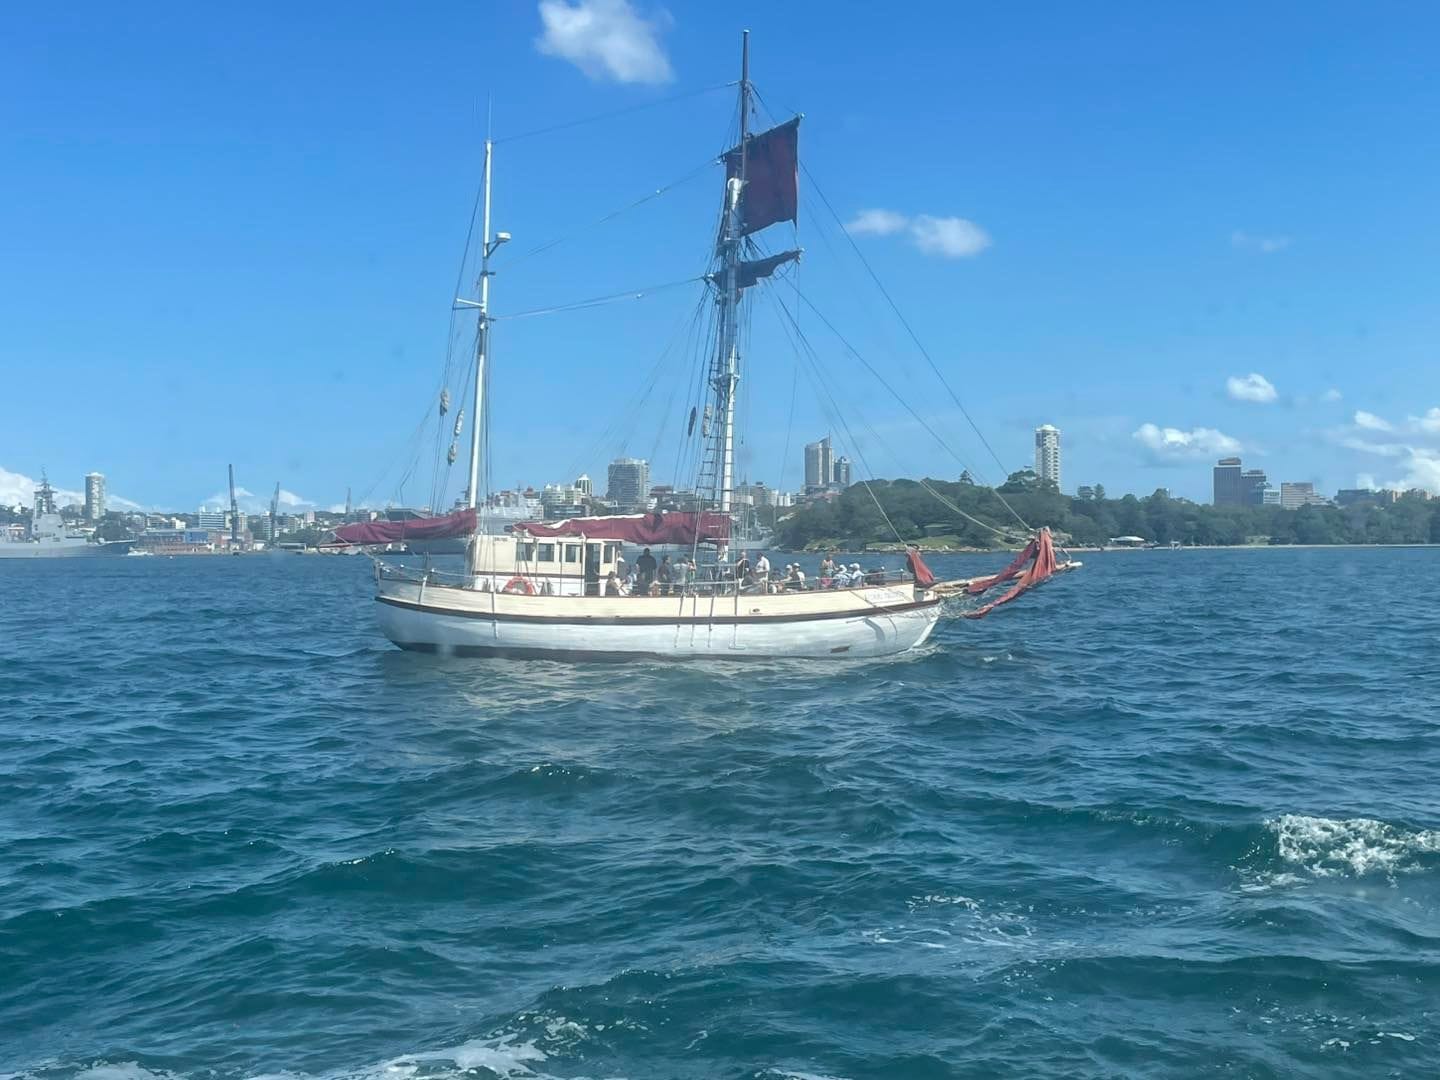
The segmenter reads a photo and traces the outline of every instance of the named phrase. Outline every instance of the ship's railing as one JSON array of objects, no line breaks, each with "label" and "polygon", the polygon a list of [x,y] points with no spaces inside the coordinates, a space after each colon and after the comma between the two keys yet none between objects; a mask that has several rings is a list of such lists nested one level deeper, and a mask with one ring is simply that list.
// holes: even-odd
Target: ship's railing
[{"label": "ship's railing", "polygon": [[[803,581],[794,581],[773,573],[765,580],[750,578],[737,580],[727,567],[702,567],[698,574],[682,582],[659,585],[660,595],[752,595],[800,591],[804,592],[913,584],[913,575],[907,571],[876,569],[834,579],[807,576]],[[386,563],[378,559],[375,563],[377,585],[385,580],[425,585],[500,591],[500,586],[491,583],[504,572],[485,571],[475,574],[431,567]],[[528,573],[522,566],[515,571],[515,577],[531,582],[539,590],[545,579],[543,574]],[[605,581],[590,583],[603,593]]]}]

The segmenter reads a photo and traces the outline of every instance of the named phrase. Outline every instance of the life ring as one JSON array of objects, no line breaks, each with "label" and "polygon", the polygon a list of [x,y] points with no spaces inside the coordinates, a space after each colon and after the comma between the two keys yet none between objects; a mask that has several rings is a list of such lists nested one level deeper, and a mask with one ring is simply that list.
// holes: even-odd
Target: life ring
[{"label": "life ring", "polygon": [[536,595],[536,589],[533,583],[527,578],[517,574],[509,580],[503,587],[501,591],[508,594]]}]

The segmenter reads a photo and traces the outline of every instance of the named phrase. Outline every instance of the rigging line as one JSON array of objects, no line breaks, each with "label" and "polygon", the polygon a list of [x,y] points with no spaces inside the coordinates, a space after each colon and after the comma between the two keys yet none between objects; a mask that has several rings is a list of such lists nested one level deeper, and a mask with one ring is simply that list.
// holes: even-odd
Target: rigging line
[{"label": "rigging line", "polygon": [[[810,309],[837,338],[851,355],[869,372],[936,441],[947,452],[964,468],[969,468],[968,463],[955,452],[924,418],[914,408],[848,340],[804,294],[799,291],[797,285],[796,294],[804,305]],[[794,317],[781,299],[777,298],[777,302],[793,322]]]},{"label": "rigging line", "polygon": [[[910,414],[936,441],[945,450],[961,464],[963,468],[970,469],[969,465],[920,415],[843,336],[838,330],[810,300],[796,290],[800,298],[840,340],[850,352],[902,405]],[[1002,504],[1027,532],[1033,531],[1006,498],[996,490],[996,496]],[[965,513],[952,506],[959,513]]]},{"label": "rigging line", "polygon": [[494,145],[501,145],[619,117],[674,103],[735,86],[737,82],[731,81],[690,90],[665,98],[633,105],[603,113],[559,123],[493,140]]},{"label": "rigging line", "polygon": [[[850,245],[886,302],[928,364],[932,372],[940,382],[975,434],[1002,472],[1008,476],[1008,470],[957,395],[880,279],[849,232],[844,230],[843,223],[808,167],[801,163],[801,167],[820,200],[840,228],[844,231]],[[1012,506],[1000,495],[1005,506],[1028,531],[1029,527]]]},{"label": "rigging line", "polygon": [[490,315],[490,322],[507,321],[584,309],[627,300],[639,300],[655,293],[699,282],[705,280],[702,276],[611,294],[562,305],[527,310],[504,315]]},{"label": "rigging line", "polygon": [[[899,543],[906,544],[876,496],[865,474],[871,471],[860,445],[824,380],[815,351],[802,331],[795,325],[795,332],[801,347],[799,351],[805,356],[814,374],[816,387],[820,391],[822,408],[828,400],[830,417],[838,423],[845,432],[848,444],[859,460],[862,468],[861,482],[888,527]],[[777,306],[789,317],[789,313],[777,297]],[[789,332],[782,321],[782,328],[789,337]]]},{"label": "rigging line", "polygon": [[[955,512],[975,524],[983,528],[990,530],[1003,539],[1009,540],[1011,535],[992,524],[984,521],[969,514],[954,504],[945,499],[932,490],[932,494],[935,494],[937,498],[942,504],[947,506]],[[868,472],[870,471],[868,464],[859,448],[858,443],[850,429],[842,414],[838,414],[838,405],[835,413],[837,413],[836,417],[844,428],[851,446],[855,451],[861,462],[863,468]],[[813,347],[809,344],[808,339],[794,322],[793,317],[782,301],[777,299],[777,305],[795,329],[796,334],[809,352],[813,354]],[[915,415],[917,420],[928,430],[931,430],[920,417],[911,410],[913,415]],[[826,326],[830,325],[818,311],[811,305],[811,311],[815,311],[817,315],[820,315],[822,322],[826,322]],[[876,436],[877,441],[883,442],[873,430],[871,428],[871,433]],[[888,385],[881,379],[882,384],[888,389],[890,389]],[[818,375],[818,377],[823,385],[823,375]],[[897,533],[897,538],[903,543],[903,538],[899,538]],[[828,397],[828,388],[826,388],[825,392]],[[900,398],[902,405],[906,403]],[[867,483],[867,493],[869,490],[868,481]],[[873,499],[874,497],[873,492],[870,492]],[[941,446],[945,445],[942,440]],[[870,365],[866,364],[868,370]],[[803,293],[801,295],[803,300]],[[935,433],[931,431],[932,435]],[[841,340],[844,340],[842,336]],[[869,369],[873,372],[873,369]],[[893,389],[891,392],[894,393]]]},{"label": "rigging line", "polygon": [[572,239],[583,232],[599,227],[695,178],[719,163],[717,159],[710,159],[681,177],[661,187],[626,205],[614,210],[591,222],[577,227],[510,260],[506,265],[507,272],[530,259]]}]

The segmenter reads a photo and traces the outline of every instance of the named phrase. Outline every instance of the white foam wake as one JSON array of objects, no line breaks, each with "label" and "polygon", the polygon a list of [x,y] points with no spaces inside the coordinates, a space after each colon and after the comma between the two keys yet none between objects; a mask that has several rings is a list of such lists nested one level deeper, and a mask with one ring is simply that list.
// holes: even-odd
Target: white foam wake
[{"label": "white foam wake", "polygon": [[1278,857],[1285,863],[1301,868],[1318,877],[1351,876],[1390,876],[1417,868],[1416,856],[1440,852],[1440,830],[1409,830],[1369,818],[1333,819],[1294,814],[1285,814],[1266,823],[1276,837]]}]

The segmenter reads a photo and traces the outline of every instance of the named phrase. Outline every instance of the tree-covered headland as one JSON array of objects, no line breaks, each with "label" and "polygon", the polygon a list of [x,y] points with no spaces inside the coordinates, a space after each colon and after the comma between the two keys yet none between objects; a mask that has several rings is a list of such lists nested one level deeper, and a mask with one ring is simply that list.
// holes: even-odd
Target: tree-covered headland
[{"label": "tree-covered headland", "polygon": [[1005,503],[1032,527],[1049,526],[1059,540],[1078,546],[1100,546],[1112,537],[1137,536],[1161,545],[1342,544],[1440,543],[1440,500],[1411,492],[1386,505],[1310,506],[1289,510],[1276,507],[1216,507],[1170,497],[1163,489],[1145,497],[1108,498],[1098,486],[1094,498],[1067,497],[1026,470],[1015,473],[997,490],[968,480],[880,480],[852,486],[837,495],[802,505],[776,523],[776,541],[786,549],[834,547],[856,550],[868,545],[897,544],[897,538],[926,547],[985,548],[1012,546],[1021,526]]}]

